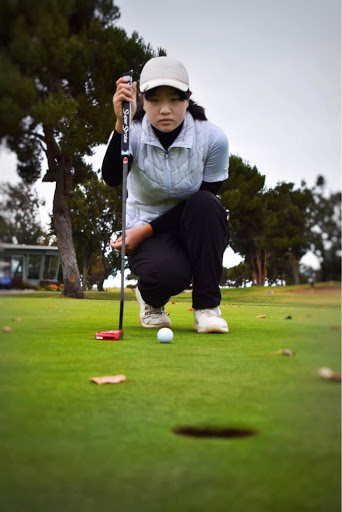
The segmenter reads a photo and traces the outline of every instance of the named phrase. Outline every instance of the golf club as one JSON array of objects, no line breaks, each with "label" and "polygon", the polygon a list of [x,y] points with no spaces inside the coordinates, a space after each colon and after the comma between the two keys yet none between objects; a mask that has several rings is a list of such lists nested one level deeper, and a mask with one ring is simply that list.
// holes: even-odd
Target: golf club
[{"label": "golf club", "polygon": [[[121,150],[121,155],[123,159],[123,169],[122,192],[122,237],[121,260],[121,278],[120,301],[119,329],[106,331],[97,332],[95,335],[95,339],[100,340],[112,340],[117,341],[123,339],[124,334],[123,331],[124,294],[124,287],[125,276],[124,278],[126,243],[125,245],[126,229],[126,210],[127,188],[127,181],[129,156],[130,152],[129,147],[129,134],[131,118],[131,104],[128,102],[123,102],[122,123]],[[131,70],[123,75],[127,79],[127,83],[132,84],[132,77],[133,71]]]}]

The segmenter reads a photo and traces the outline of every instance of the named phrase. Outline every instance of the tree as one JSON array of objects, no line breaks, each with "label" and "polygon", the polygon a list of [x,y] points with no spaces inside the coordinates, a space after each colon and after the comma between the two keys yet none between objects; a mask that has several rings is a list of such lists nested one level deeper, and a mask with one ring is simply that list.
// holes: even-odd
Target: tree
[{"label": "tree", "polygon": [[56,183],[53,205],[53,217],[62,265],[64,285],[63,294],[72,297],[82,298],[83,294],[72,236],[72,227],[69,208],[69,196],[74,186],[83,182],[89,171],[83,157],[92,154],[94,147],[105,142],[114,124],[111,101],[115,86],[114,79],[132,67],[138,74],[145,61],[155,54],[135,32],[129,39],[124,30],[113,26],[119,16],[119,10],[112,0],[70,0],[63,2],[56,0],[2,0],[0,7],[0,36],[1,40],[0,63],[0,139],[17,154],[19,175],[28,184],[34,183],[40,176],[42,166],[46,160],[48,168],[43,181]]},{"label": "tree", "polygon": [[313,195],[313,201],[310,212],[312,229],[310,239],[311,249],[320,261],[320,280],[325,281],[334,280],[341,281],[341,275],[341,192],[331,193],[328,196],[325,192],[325,181],[322,176],[318,176],[316,184],[312,191]]},{"label": "tree", "polygon": [[23,244],[40,245],[47,243],[48,237],[47,233],[42,226],[39,215],[39,207],[44,205],[44,201],[39,198],[36,190],[32,187],[23,183],[16,185],[12,185],[9,183],[5,183],[0,186],[0,230],[2,242]]},{"label": "tree", "polygon": [[274,250],[273,253],[268,260],[267,279],[268,285],[277,284],[280,282],[281,285],[294,283],[292,268],[290,261],[288,253],[285,253],[284,256],[273,256],[278,253]]},{"label": "tree", "polygon": [[274,213],[272,221],[268,226],[267,237],[270,242],[270,247],[273,257],[278,258],[289,257],[294,281],[295,285],[300,283],[299,262],[302,256],[306,253],[310,246],[311,221],[309,214],[313,199],[312,193],[306,186],[304,181],[299,189],[295,189],[294,183],[286,183],[284,182],[277,185],[275,188],[268,191],[268,199],[269,211]]},{"label": "tree", "polygon": [[258,170],[255,166],[252,167],[238,156],[231,155],[229,162],[229,177],[225,182],[221,190],[221,199],[222,203],[229,211],[229,221],[231,233],[231,240],[230,245],[234,251],[245,257],[245,261],[250,263],[252,270],[253,285],[263,285],[267,277],[267,259],[268,255],[266,235],[265,235],[267,227],[270,221],[264,185],[265,181],[265,176],[260,174]]},{"label": "tree", "polygon": [[248,282],[252,281],[252,269],[249,263],[242,262],[237,265],[228,269],[224,267],[223,272],[222,279],[220,284],[224,286],[224,285],[232,287],[240,287],[245,286]]},{"label": "tree", "polygon": [[99,251],[91,266],[89,270],[88,277],[88,288],[91,289],[93,285],[96,285],[98,291],[104,291],[103,285],[105,280],[110,276],[115,277],[119,268],[121,259],[120,254],[115,251],[107,249],[105,253]]},{"label": "tree", "polygon": [[73,235],[79,268],[81,269],[83,285],[84,290],[96,283],[100,291],[103,287],[103,281],[110,275],[115,276],[120,266],[120,256],[115,252],[109,249],[109,240],[113,233],[119,231],[121,227],[121,187],[111,188],[97,178],[96,173],[90,173],[87,181],[82,185],[78,185],[71,194],[70,201],[70,208],[73,231]]}]

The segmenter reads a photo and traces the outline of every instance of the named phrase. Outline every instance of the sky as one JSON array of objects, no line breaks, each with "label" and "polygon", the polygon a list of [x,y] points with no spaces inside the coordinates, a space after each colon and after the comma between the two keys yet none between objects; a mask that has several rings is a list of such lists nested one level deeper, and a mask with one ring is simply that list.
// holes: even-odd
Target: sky
[{"label": "sky", "polygon": [[[298,187],[303,179],[312,187],[320,173],[325,176],[328,190],[341,191],[341,0],[206,0],[161,2],[156,0],[115,0],[122,13],[116,25],[125,29],[128,35],[135,31],[156,50],[161,47],[171,56],[182,61],[189,73],[192,98],[206,109],[208,119],[222,128],[228,137],[231,154],[238,155],[266,176],[266,187],[272,187],[281,181],[294,182]],[[16,181],[15,158],[2,150],[0,154],[1,181]],[[53,186],[49,184],[38,184],[39,193],[46,198],[48,212],[52,209]],[[105,149],[101,146],[92,160],[95,169],[100,168]]]},{"label": "sky", "polygon": [[182,61],[188,70],[193,99],[205,107],[209,120],[223,128],[229,139],[231,153],[239,155],[266,176],[266,186],[271,187],[280,181],[292,181],[299,185],[303,178],[312,186],[320,173],[326,177],[329,188],[340,190],[341,148],[341,9],[339,0],[200,0],[193,1],[177,0],[165,4],[154,0],[118,0],[121,11],[120,24],[130,35],[134,29],[154,48],[163,47],[169,55]]}]

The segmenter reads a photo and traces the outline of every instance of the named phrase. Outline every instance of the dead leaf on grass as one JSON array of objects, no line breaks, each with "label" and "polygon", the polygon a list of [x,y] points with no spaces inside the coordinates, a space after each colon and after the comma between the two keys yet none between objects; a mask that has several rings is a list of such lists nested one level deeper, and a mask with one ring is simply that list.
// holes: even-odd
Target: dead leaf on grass
[{"label": "dead leaf on grass", "polygon": [[8,326],[4,326],[2,329],[2,331],[8,333],[12,331],[13,330],[12,327]]},{"label": "dead leaf on grass", "polygon": [[21,317],[18,317],[14,318],[14,321],[17,322],[21,322],[22,318],[21,320]]},{"label": "dead leaf on grass", "polygon": [[274,352],[271,352],[271,354],[276,355],[282,355],[290,357],[294,357],[296,352],[289,349],[282,349]]},{"label": "dead leaf on grass", "polygon": [[89,379],[90,381],[100,385],[105,384],[117,384],[125,381],[127,376],[123,375],[116,375],[114,376],[113,376],[93,377]]},{"label": "dead leaf on grass", "polygon": [[258,315],[254,318],[266,318],[266,315],[264,314],[260,314],[262,315]]},{"label": "dead leaf on grass", "polygon": [[333,371],[333,370],[327,367],[321,367],[318,371],[319,376],[324,379],[327,380],[336,381],[340,382],[341,380],[341,373]]}]

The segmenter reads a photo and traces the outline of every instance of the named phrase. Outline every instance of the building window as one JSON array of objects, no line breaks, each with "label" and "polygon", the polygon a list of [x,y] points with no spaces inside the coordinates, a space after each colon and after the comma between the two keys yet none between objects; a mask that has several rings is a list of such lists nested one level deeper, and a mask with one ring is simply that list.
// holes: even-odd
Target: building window
[{"label": "building window", "polygon": [[41,257],[40,255],[29,255],[28,264],[28,279],[39,279],[40,275]]},{"label": "building window", "polygon": [[59,265],[59,257],[51,255],[47,255],[45,258],[45,263],[44,268],[43,279],[46,280],[56,280],[57,278],[58,269]]},{"label": "building window", "polygon": [[23,257],[21,256],[12,256],[11,259],[11,275],[13,279],[22,279],[23,277]]}]

